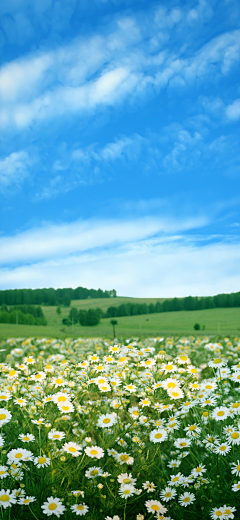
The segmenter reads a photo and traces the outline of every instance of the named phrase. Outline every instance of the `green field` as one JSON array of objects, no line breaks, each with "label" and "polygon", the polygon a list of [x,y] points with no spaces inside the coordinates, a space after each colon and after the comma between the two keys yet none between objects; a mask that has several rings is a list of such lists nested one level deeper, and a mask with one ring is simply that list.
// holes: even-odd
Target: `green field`
[{"label": "green field", "polygon": [[[117,337],[146,336],[189,334],[196,334],[193,328],[194,324],[199,322],[201,329],[198,333],[202,335],[209,334],[221,334],[228,335],[233,334],[240,335],[240,308],[216,308],[196,311],[185,311],[149,314],[116,318],[118,323],[116,327],[116,333]],[[100,323],[94,327],[83,327],[79,325],[67,327],[62,325],[62,318],[67,317],[69,313],[70,308],[62,308],[62,312],[59,316],[56,312],[56,307],[42,307],[48,323],[47,326],[0,324],[0,340],[12,337],[56,337],[60,338],[73,337],[81,337],[94,336],[111,338],[113,333],[109,318],[102,319]],[[79,308],[101,307],[106,309],[109,305],[109,299],[93,299],[91,300],[81,300],[72,302],[72,306]],[[129,298],[117,298],[111,300],[111,304],[119,305],[119,301],[130,300]],[[150,303],[154,299],[143,299],[141,300]],[[131,299],[136,301],[141,299]],[[201,327],[205,325],[205,330]]]}]

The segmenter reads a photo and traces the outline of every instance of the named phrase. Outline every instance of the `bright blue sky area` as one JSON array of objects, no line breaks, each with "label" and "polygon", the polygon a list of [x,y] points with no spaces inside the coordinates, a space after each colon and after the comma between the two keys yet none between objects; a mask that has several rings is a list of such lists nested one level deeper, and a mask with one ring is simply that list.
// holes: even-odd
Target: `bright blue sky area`
[{"label": "bright blue sky area", "polygon": [[240,43],[240,5],[238,0],[159,2],[125,0],[4,0],[0,6],[0,40],[2,61],[0,71],[0,128],[1,132],[0,165],[0,214],[1,224],[0,247],[0,288],[82,286],[106,289],[116,288],[118,295],[157,297],[165,296],[206,295],[240,290],[239,189],[240,157],[240,85],[239,81]]}]

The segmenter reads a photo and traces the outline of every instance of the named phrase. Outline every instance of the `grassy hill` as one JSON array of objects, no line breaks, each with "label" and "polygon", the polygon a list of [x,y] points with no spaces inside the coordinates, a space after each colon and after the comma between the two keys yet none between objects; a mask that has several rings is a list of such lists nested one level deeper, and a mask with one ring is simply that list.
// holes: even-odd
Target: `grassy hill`
[{"label": "grassy hill", "polygon": [[[194,324],[198,323],[205,326],[205,330],[200,330],[199,334],[203,335],[213,334],[236,335],[240,337],[240,308],[215,308],[196,311],[185,311],[161,313],[122,317],[117,317],[116,333],[118,337],[144,336],[179,335],[196,334],[193,328]],[[112,338],[112,328],[109,318],[103,319],[96,327],[82,327],[80,324],[73,327],[64,327],[62,324],[62,318],[68,316],[70,308],[62,308],[62,312],[59,317],[56,311],[56,307],[43,307],[44,313],[48,322],[47,326],[22,325],[0,324],[0,339],[5,339],[11,337],[57,337],[61,338],[70,337],[98,336]],[[122,302],[135,300],[149,303],[157,301],[159,299],[146,299],[124,298],[119,297],[112,299],[97,299],[73,301],[71,305],[81,309],[86,308],[101,307],[105,309],[112,304],[118,305]]]}]

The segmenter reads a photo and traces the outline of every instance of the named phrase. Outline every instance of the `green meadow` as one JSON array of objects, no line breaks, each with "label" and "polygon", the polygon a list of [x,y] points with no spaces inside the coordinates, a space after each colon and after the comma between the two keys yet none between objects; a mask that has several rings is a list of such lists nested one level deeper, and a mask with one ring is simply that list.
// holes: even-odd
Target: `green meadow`
[{"label": "green meadow", "polygon": [[[185,311],[158,313],[115,318],[117,319],[116,333],[117,337],[129,337],[133,336],[144,337],[164,335],[191,334],[197,334],[193,327],[195,323],[199,323],[201,327],[199,334],[239,334],[240,328],[240,308],[235,308],[218,308],[193,311]],[[47,326],[0,324],[0,340],[10,337],[57,337],[61,338],[72,337],[100,337],[111,338],[113,334],[112,326],[109,318],[102,319],[98,325],[93,327],[84,327],[79,324],[72,327],[63,326],[62,319],[68,316],[71,307],[62,307],[60,316],[56,313],[56,307],[44,306],[42,308],[47,320]],[[129,302],[144,303],[155,303],[165,299],[149,298],[136,298],[118,297],[109,299],[93,299],[72,301],[71,306],[80,309],[101,308],[105,311],[111,305],[118,305]]]}]

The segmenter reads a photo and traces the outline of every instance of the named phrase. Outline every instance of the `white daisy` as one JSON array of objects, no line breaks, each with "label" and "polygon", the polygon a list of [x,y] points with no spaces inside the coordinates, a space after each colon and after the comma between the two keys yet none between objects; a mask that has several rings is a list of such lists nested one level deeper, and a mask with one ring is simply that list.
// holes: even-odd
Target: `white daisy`
[{"label": "white daisy", "polygon": [[223,406],[222,406],[214,409],[211,414],[212,418],[216,420],[216,421],[225,420],[229,415],[229,411],[227,407]]},{"label": "white daisy", "polygon": [[51,440],[60,440],[65,439],[63,438],[67,435],[64,432],[60,431],[53,431],[48,433],[48,438]]},{"label": "white daisy", "polygon": [[117,479],[120,484],[130,484],[135,485],[137,479],[132,478],[132,474],[130,473],[131,474],[125,473],[123,473],[119,475]]},{"label": "white daisy", "polygon": [[237,482],[237,483],[233,485],[231,489],[235,492],[240,491],[240,481]]},{"label": "white daisy", "polygon": [[79,503],[81,504],[76,504],[72,506],[71,505],[71,509],[76,515],[80,515],[80,516],[84,515],[88,512],[89,508],[85,503]]},{"label": "white daisy", "polygon": [[20,440],[25,443],[34,441],[35,439],[34,435],[30,434],[31,433],[28,433],[24,434],[20,434],[18,438]]},{"label": "white daisy", "polygon": [[3,489],[1,490],[0,491],[0,506],[4,508],[11,507],[13,503],[14,505],[16,502],[16,498],[13,492],[12,493],[9,489],[5,490]]},{"label": "white daisy", "polygon": [[62,503],[60,499],[56,498],[54,498],[51,496],[52,497],[48,497],[47,500],[41,507],[43,509],[43,513],[49,516],[54,514],[55,515],[58,517],[62,514],[63,514],[66,508],[65,507]]},{"label": "white daisy", "polygon": [[108,428],[110,427],[117,422],[116,415],[115,413],[111,413],[113,414],[109,414],[101,415],[98,419],[97,426],[100,427],[104,428]]},{"label": "white daisy", "polygon": [[129,455],[128,454],[124,452],[116,455],[116,458],[120,464],[124,464],[125,463],[129,465],[132,465],[134,462],[134,458]]},{"label": "white daisy", "polygon": [[230,463],[230,464],[232,467],[231,473],[233,474],[237,474],[235,475],[240,476],[240,462],[238,459],[237,463]]},{"label": "white daisy", "polygon": [[29,496],[23,497],[25,496],[21,497],[20,497],[18,501],[18,504],[23,505],[29,505],[29,503],[31,503],[35,501],[37,499],[33,496]]},{"label": "white daisy", "polygon": [[167,487],[160,492],[160,497],[162,500],[167,502],[171,500],[175,497],[177,493],[175,489],[175,488],[167,486]]},{"label": "white daisy", "polygon": [[51,459],[46,457],[45,455],[40,455],[42,456],[36,457],[34,459],[34,463],[37,467],[37,468],[49,466],[51,462]]},{"label": "white daisy", "polygon": [[186,492],[181,495],[180,495],[178,500],[180,505],[186,507],[191,504],[192,504],[195,499],[195,494]]},{"label": "white daisy", "polygon": [[103,457],[104,457],[104,450],[101,448],[97,446],[92,446],[90,447],[86,447],[84,451],[85,451],[86,455],[87,455],[92,458],[95,458],[99,459]]},{"label": "white daisy", "polygon": [[164,507],[159,501],[155,500],[150,500],[144,503],[146,507],[148,512],[151,513],[159,513],[157,512],[164,514],[166,511],[167,513],[167,508]]},{"label": "white daisy", "polygon": [[163,442],[167,437],[167,432],[163,429],[156,429],[152,431],[151,432],[149,436],[151,442],[156,443]]},{"label": "white daisy", "polygon": [[133,485],[131,484],[123,484],[120,486],[119,493],[119,494],[121,497],[126,499],[131,496],[135,493],[135,489]]},{"label": "white daisy", "polygon": [[6,466],[0,466],[0,479],[1,479],[5,478],[9,476],[8,469],[8,467]]},{"label": "white daisy", "polygon": [[23,461],[29,461],[33,460],[33,455],[31,451],[24,449],[18,448],[20,449],[13,449],[9,451],[7,455],[8,459],[8,463],[10,463],[14,462],[17,464]]},{"label": "white daisy", "polygon": [[82,450],[82,446],[77,444],[78,443],[72,442],[68,442],[70,443],[65,443],[63,446],[63,450],[68,453],[69,453],[73,456],[76,457],[80,455]]},{"label": "white daisy", "polygon": [[191,444],[191,440],[187,438],[179,438],[175,441],[174,442],[174,446],[177,448],[184,449],[190,446]]},{"label": "white daisy", "polygon": [[85,476],[90,479],[93,479],[99,476],[103,475],[103,473],[102,468],[97,467],[93,466],[95,467],[91,467],[85,472]]},{"label": "white daisy", "polygon": [[11,420],[12,416],[12,415],[8,410],[4,408],[0,408],[0,427],[7,423]]}]

